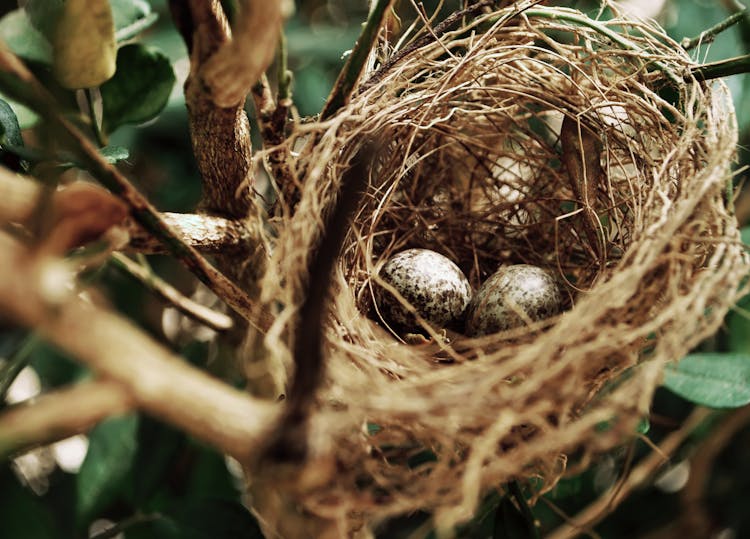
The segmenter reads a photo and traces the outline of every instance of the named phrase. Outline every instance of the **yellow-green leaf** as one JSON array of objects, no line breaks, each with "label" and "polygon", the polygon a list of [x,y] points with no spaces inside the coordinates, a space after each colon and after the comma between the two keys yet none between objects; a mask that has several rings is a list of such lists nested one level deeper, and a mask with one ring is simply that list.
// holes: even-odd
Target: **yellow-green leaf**
[{"label": "yellow-green leaf", "polygon": [[106,0],[67,0],[55,28],[53,43],[53,67],[55,75],[62,86],[73,89],[97,87],[114,75],[116,67],[116,44],[115,29],[110,3]]}]

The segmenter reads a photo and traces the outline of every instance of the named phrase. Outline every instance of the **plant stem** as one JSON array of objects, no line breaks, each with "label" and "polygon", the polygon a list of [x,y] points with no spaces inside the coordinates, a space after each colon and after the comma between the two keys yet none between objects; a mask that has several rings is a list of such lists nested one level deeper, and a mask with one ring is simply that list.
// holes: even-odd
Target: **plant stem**
[{"label": "plant stem", "polygon": [[158,296],[168,302],[183,314],[190,317],[216,331],[225,331],[231,329],[233,322],[229,316],[212,310],[195,302],[182,294],[176,289],[153,272],[150,267],[138,263],[119,253],[114,253],[111,258],[113,265],[128,274]]},{"label": "plant stem", "polygon": [[709,80],[737,74],[750,72],[750,54],[696,66],[690,69],[690,75],[701,81]]},{"label": "plant stem", "polygon": [[100,119],[97,115],[95,106],[96,100],[95,92],[101,98],[98,89],[89,88],[84,90],[84,95],[85,93],[87,103],[89,116],[96,139],[100,147],[105,147],[108,143],[107,137],[102,128]]},{"label": "plant stem", "polygon": [[141,514],[139,513],[127,518],[108,528],[90,537],[90,539],[108,539],[112,538],[134,526],[155,521],[164,518],[161,514],[156,513],[152,514]]},{"label": "plant stem", "polygon": [[386,12],[394,0],[379,0],[371,11],[363,30],[339,75],[321,113],[321,119],[324,120],[331,117],[347,103],[356,83],[362,72],[370,52],[375,43],[379,31],[385,19]]},{"label": "plant stem", "polygon": [[279,104],[283,101],[291,99],[292,72],[288,68],[288,47],[285,33],[282,31],[280,35],[278,50],[278,92],[277,101]]},{"label": "plant stem", "polygon": [[742,10],[737,12],[710,28],[702,32],[697,36],[693,38],[684,38],[681,43],[681,46],[687,51],[700,45],[713,42],[717,35],[727,29],[741,21],[746,17],[747,9],[743,8]]}]

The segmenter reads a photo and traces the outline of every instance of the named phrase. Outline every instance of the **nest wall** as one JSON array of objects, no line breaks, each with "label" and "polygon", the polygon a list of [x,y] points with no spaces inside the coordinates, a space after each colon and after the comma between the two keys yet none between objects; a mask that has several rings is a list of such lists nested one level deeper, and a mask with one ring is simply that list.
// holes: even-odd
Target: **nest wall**
[{"label": "nest wall", "polygon": [[[664,363],[677,360],[718,327],[748,266],[725,194],[737,136],[731,101],[723,84],[698,82],[688,76],[693,61],[656,26],[619,19],[604,24],[562,8],[535,8],[524,13],[510,8],[484,16],[404,55],[376,73],[378,84],[363,83],[347,108],[326,122],[299,125],[289,144],[297,151],[292,167],[301,190],[294,214],[281,203],[272,262],[262,285],[265,302],[283,306],[265,339],[278,364],[291,369],[292,321],[307,284],[307,258],[320,239],[325,216],[335,200],[343,173],[366,140],[379,142],[363,198],[338,261],[325,333],[326,376],[309,429],[312,453],[329,462],[335,473],[290,495],[305,511],[335,521],[351,531],[355,523],[420,509],[434,510],[438,524],[449,526],[469,517],[486,490],[514,479],[538,478],[538,492],[551,488],[573,459],[578,464],[631,438],[640,419],[646,415]],[[430,248],[458,263],[475,289],[502,264],[531,263],[556,274],[567,296],[565,312],[556,318],[500,334],[471,339],[459,333],[426,326],[423,335],[400,335],[380,319],[373,298],[379,268],[392,254],[410,247]]]}]

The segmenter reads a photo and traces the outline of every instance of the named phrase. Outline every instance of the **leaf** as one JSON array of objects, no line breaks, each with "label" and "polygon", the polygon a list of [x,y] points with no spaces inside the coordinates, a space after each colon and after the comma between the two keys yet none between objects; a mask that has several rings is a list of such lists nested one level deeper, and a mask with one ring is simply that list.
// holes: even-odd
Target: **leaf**
[{"label": "leaf", "polygon": [[4,539],[54,539],[60,537],[48,507],[36,496],[29,490],[21,486],[9,471],[9,468],[0,469],[0,492],[2,492],[2,503],[0,503],[0,535]]},{"label": "leaf", "polygon": [[139,44],[130,44],[119,49],[117,57],[117,69],[114,77],[100,87],[103,104],[103,118],[106,132],[110,132],[122,125],[143,123],[156,117],[166,105],[176,79],[168,58],[158,50]]},{"label": "leaf", "polygon": [[66,0],[64,7],[56,23],[52,37],[53,51],[53,71],[59,83],[65,88],[76,89],[97,87],[112,77],[115,73],[117,50],[113,15],[108,0]]},{"label": "leaf", "polygon": [[31,24],[37,30],[44,36],[51,40],[55,27],[64,7],[64,0],[27,0],[22,4]]},{"label": "leaf", "polygon": [[115,28],[115,34],[117,42],[128,40],[152,25],[158,19],[158,15],[152,11],[150,4],[144,0],[110,0]]},{"label": "leaf", "polygon": [[493,539],[529,539],[535,536],[529,531],[529,524],[524,516],[521,512],[513,503],[509,495],[503,498],[498,506],[495,516],[495,523],[493,535]]},{"label": "leaf", "polygon": [[187,444],[187,437],[180,431],[152,418],[144,417],[140,422],[138,430],[138,445],[136,453],[134,468],[139,472],[133,476],[133,500],[141,510],[147,508],[150,500],[160,487],[164,486],[167,477]]},{"label": "leaf", "polygon": [[91,431],[89,438],[89,449],[77,477],[77,521],[80,526],[86,526],[91,518],[122,495],[128,475],[132,473],[133,464],[136,452],[136,439],[138,415],[129,415],[124,417],[111,419],[100,424]]},{"label": "leaf", "polygon": [[750,355],[738,353],[701,353],[688,355],[675,365],[668,365],[665,370],[663,385],[676,394],[694,403],[714,408],[735,408],[750,403]]},{"label": "leaf", "polygon": [[124,147],[120,146],[107,146],[99,149],[99,153],[106,159],[108,163],[115,164],[121,161],[128,159],[130,154],[128,149]]},{"label": "leaf", "polygon": [[15,154],[4,149],[5,146],[9,145],[19,147],[23,147],[24,144],[19,123],[15,113],[9,104],[0,98],[0,149],[0,163],[12,170],[17,171],[21,171],[21,160]]},{"label": "leaf", "polygon": [[190,501],[177,508],[171,515],[180,528],[184,539],[263,539],[262,533],[254,517],[241,503],[232,501],[208,499]]},{"label": "leaf", "polygon": [[17,9],[5,15],[0,21],[0,37],[14,53],[27,60],[50,64],[52,60],[52,46],[32,23],[24,9]]}]

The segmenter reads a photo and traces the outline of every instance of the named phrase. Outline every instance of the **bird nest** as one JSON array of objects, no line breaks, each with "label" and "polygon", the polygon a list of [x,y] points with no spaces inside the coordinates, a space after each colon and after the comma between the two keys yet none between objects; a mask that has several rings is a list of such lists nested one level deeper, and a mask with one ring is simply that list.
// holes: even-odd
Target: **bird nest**
[{"label": "bird nest", "polygon": [[[317,394],[308,433],[311,462],[327,462],[315,481],[279,487],[296,511],[337,523],[338,532],[414,510],[433,511],[438,525],[449,526],[469,517],[487,490],[512,480],[534,478],[535,493],[546,492],[568,468],[634,437],[637,423],[646,415],[664,364],[678,359],[716,329],[735,297],[747,264],[727,195],[737,138],[732,102],[724,85],[694,79],[691,58],[655,25],[616,18],[604,23],[567,8],[508,8],[478,17],[436,36],[425,30],[382,61],[381,67],[362,81],[350,103],[329,121],[299,125],[289,142],[292,173],[299,187],[295,212],[281,200],[272,260],[262,286],[263,298],[279,312],[264,342],[277,362],[291,370],[295,313],[308,285],[308,258],[318,245],[345,172],[367,141],[377,141],[365,189],[336,265],[324,335],[325,378]],[[420,332],[401,334],[379,317],[374,299],[379,269],[392,254],[411,247],[428,248],[447,256],[463,270],[474,290],[501,265],[525,263],[544,268],[556,275],[566,298],[562,315],[478,339],[426,323]],[[257,509],[270,528],[281,505]],[[252,473],[273,483],[274,470],[266,468]]]}]

